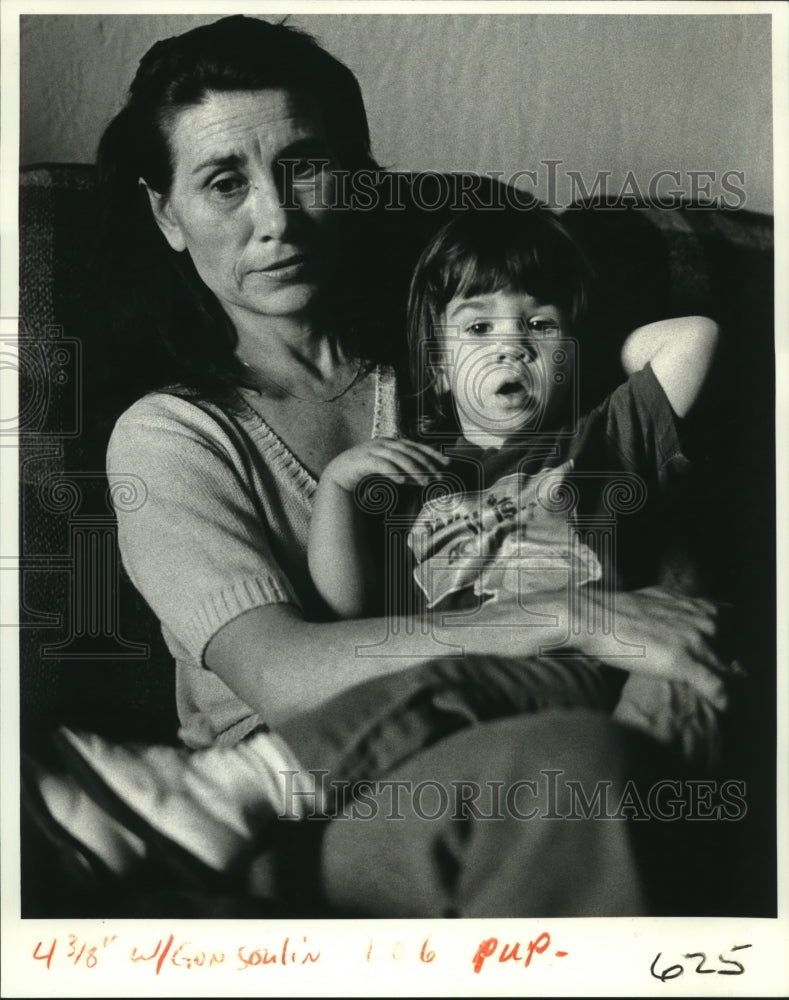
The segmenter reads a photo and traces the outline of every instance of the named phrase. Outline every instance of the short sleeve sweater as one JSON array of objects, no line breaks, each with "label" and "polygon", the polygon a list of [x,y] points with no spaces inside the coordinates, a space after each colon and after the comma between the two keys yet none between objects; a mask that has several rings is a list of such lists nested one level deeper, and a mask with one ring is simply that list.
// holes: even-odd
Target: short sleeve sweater
[{"label": "short sleeve sweater", "polygon": [[[212,637],[226,624],[252,607],[288,602],[309,612],[316,599],[307,564],[308,534],[317,481],[250,404],[248,392],[242,390],[239,408],[233,414],[215,405],[164,392],[151,393],[133,404],[117,421],[108,447],[107,466],[112,496],[131,475],[142,485],[138,504],[116,504],[122,562],[131,579],[159,619],[165,640],[176,662],[176,692],[181,740],[195,748],[234,743],[265,723],[203,664],[204,651]],[[397,435],[398,425],[395,380],[390,369],[375,368],[375,406],[370,437]]]}]

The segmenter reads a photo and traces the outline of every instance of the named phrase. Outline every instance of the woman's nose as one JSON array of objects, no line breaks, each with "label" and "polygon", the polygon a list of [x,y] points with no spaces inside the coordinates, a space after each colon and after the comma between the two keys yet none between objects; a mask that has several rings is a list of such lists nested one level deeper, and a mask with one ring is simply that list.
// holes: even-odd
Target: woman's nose
[{"label": "woman's nose", "polygon": [[289,224],[289,215],[280,192],[273,180],[266,179],[255,182],[252,186],[251,208],[253,215],[253,222],[256,237],[262,240],[281,240],[285,234]]}]

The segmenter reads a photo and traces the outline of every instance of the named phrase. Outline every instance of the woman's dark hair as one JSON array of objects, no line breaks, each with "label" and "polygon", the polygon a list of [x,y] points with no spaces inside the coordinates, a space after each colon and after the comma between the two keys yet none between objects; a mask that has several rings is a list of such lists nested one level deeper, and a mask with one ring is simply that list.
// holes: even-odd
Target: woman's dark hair
[{"label": "woman's dark hair", "polygon": [[505,290],[527,293],[540,301],[560,306],[569,318],[574,336],[585,325],[590,305],[591,270],[582,251],[554,213],[536,201],[523,206],[516,197],[494,210],[470,209],[452,219],[437,232],[420,255],[411,283],[408,306],[408,341],[413,392],[407,410],[408,431],[414,436],[426,434],[457,434],[458,427],[450,394],[440,385],[440,371],[429,359],[436,355],[437,337],[447,306],[454,297],[470,297]]},{"label": "woman's dark hair", "polygon": [[236,332],[215,298],[199,278],[188,254],[173,252],[158,229],[140,179],[161,195],[169,194],[175,169],[168,140],[168,127],[180,110],[199,104],[209,91],[284,89],[305,99],[321,118],[335,159],[343,171],[378,170],[371,154],[368,123],[358,82],[353,72],[323,49],[311,36],[295,28],[241,15],[228,17],[154,44],[141,60],[124,107],[108,126],[99,145],[97,161],[101,209],[96,264],[97,319],[112,355],[110,365],[122,404],[150,389],[175,384],[206,398],[227,402],[233,396],[232,387],[245,381],[234,355]]}]

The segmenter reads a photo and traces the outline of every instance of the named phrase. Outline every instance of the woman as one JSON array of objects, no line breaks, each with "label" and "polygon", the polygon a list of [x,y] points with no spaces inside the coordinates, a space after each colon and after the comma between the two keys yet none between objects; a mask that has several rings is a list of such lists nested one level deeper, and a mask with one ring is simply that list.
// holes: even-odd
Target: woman
[{"label": "woman", "polygon": [[[406,822],[391,821],[401,803],[381,804],[395,782],[528,785],[532,815],[567,815],[568,788],[533,779],[546,773],[571,775],[590,796],[601,780],[622,789],[630,775],[644,777],[664,762],[657,747],[607,718],[616,692],[588,681],[580,659],[538,659],[540,648],[563,642],[568,634],[567,609],[558,595],[534,596],[527,627],[491,607],[459,629],[434,620],[426,631],[409,616],[334,622],[308,578],[307,545],[312,497],[322,469],[340,452],[373,436],[397,434],[397,384],[392,368],[400,347],[384,291],[392,283],[375,268],[373,217],[343,211],[339,177],[375,170],[361,97],[353,75],[307,37],[287,27],[235,16],[156,44],[141,62],[126,105],[101,140],[99,167],[105,203],[100,284],[107,330],[131,351],[119,356],[129,396],[151,391],[128,408],[115,427],[108,453],[109,479],[132,471],[145,482],[146,503],[118,517],[124,566],[159,618],[176,663],[180,736],[189,747],[236,746],[268,726],[271,769],[305,774],[312,768],[340,781],[387,779],[375,791],[376,814],[318,824],[286,824],[274,867],[280,883],[298,881],[300,906],[353,914],[433,916],[639,914],[658,908],[631,823],[527,823],[513,799],[502,823],[484,822],[486,812],[469,808],[426,823],[421,802],[402,802]],[[661,673],[697,663],[716,671],[716,612],[709,603],[656,591],[617,594],[617,638],[640,646]],[[599,632],[573,638],[577,652],[605,661],[610,654]],[[539,700],[541,690],[550,690],[539,715],[518,715]]]}]

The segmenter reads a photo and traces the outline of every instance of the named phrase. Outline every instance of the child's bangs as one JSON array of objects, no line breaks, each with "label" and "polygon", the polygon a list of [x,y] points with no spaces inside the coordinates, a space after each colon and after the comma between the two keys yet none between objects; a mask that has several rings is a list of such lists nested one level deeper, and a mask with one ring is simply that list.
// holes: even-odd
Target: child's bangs
[{"label": "child's bangs", "polygon": [[529,294],[542,301],[555,301],[556,283],[553,276],[554,268],[541,259],[536,247],[528,238],[527,234],[520,232],[516,239],[503,237],[478,246],[467,245],[454,247],[455,252],[447,256],[443,283],[444,293],[443,308],[454,298],[470,298],[506,290]]}]

